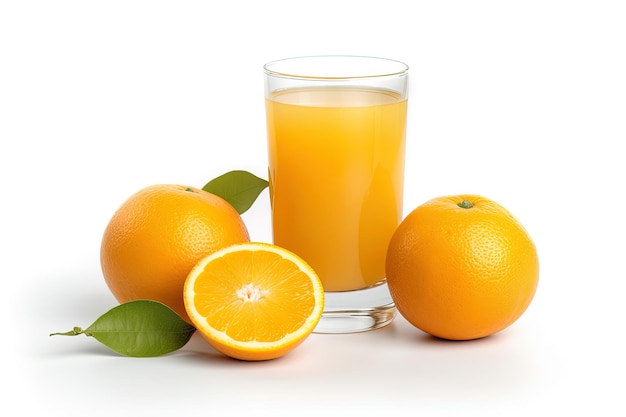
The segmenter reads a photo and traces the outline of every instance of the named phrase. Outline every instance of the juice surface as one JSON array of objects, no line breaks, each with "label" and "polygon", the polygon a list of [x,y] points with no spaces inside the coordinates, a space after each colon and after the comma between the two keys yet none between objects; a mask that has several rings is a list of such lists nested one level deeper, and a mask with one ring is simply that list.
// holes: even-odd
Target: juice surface
[{"label": "juice surface", "polygon": [[363,288],[373,285],[385,277],[384,265],[387,245],[402,216],[403,181],[407,101],[388,91],[345,88],[283,90],[266,100],[268,135],[269,173],[274,243],[295,252],[311,265],[322,280],[326,291],[343,291]]}]

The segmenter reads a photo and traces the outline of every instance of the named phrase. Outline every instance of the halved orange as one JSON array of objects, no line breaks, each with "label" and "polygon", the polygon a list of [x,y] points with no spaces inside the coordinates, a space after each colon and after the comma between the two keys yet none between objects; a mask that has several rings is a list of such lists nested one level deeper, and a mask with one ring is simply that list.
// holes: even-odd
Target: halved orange
[{"label": "halved orange", "polygon": [[247,242],[225,247],[202,259],[189,273],[184,286],[184,302],[188,315],[198,331],[215,349],[233,358],[244,360],[265,360],[277,358],[293,350],[307,338],[320,320],[324,305],[324,293],[321,281],[313,269],[297,255],[281,247],[266,243]]}]

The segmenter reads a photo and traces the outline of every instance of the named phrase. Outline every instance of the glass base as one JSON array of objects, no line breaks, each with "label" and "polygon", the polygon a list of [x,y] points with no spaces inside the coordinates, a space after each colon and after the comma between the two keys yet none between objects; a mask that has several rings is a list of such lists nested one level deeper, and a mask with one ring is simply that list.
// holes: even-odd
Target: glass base
[{"label": "glass base", "polygon": [[319,323],[313,331],[315,333],[352,333],[373,330],[384,326],[392,322],[397,311],[388,289],[386,281],[381,281],[381,283],[374,286],[359,290],[339,292],[325,292],[325,308]]}]

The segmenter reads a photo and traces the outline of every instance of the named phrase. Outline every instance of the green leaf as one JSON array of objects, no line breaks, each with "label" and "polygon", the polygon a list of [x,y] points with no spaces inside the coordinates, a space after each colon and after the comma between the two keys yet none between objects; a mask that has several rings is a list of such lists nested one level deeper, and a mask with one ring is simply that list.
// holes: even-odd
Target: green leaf
[{"label": "green leaf", "polygon": [[71,336],[81,334],[92,337],[119,354],[134,357],[151,357],[160,356],[177,350],[187,343],[196,329],[184,320],[176,313],[168,307],[158,302],[149,300],[138,300],[121,304],[113,308],[98,318],[94,323],[84,330],[76,326],[71,331],[63,333],[54,333],[50,335],[64,335]]},{"label": "green leaf", "polygon": [[241,214],[247,211],[265,188],[269,186],[269,182],[246,171],[240,170],[234,170],[226,173],[208,182],[202,189],[213,194],[217,195],[227,201]]}]

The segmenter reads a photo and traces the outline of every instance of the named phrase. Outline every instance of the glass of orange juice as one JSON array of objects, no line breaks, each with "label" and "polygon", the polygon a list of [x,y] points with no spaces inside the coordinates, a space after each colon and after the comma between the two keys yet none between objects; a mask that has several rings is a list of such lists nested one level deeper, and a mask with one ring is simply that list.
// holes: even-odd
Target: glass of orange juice
[{"label": "glass of orange juice", "polygon": [[273,242],[299,255],[317,272],[325,288],[325,311],[314,332],[323,333],[348,333],[375,329],[389,324],[397,312],[386,285],[385,260],[389,240],[402,218],[406,123],[408,88],[408,66],[402,62],[382,58],[355,56],[310,56],[278,60],[264,65],[270,191]]}]

